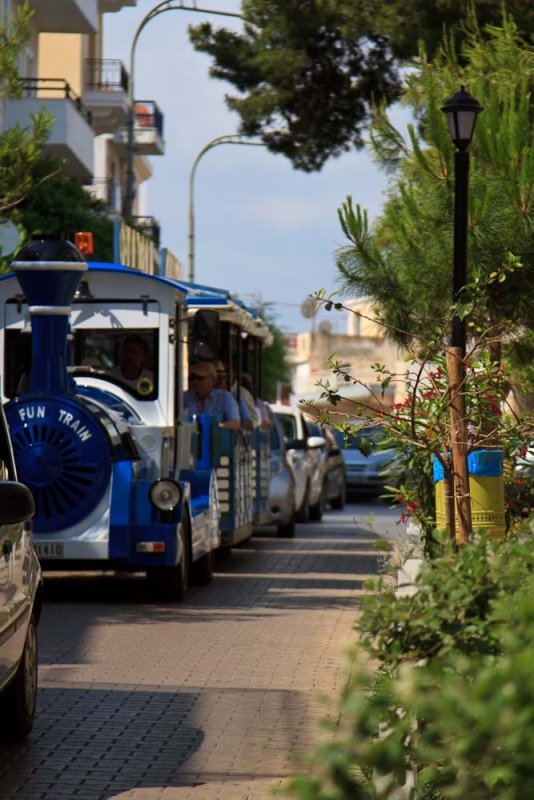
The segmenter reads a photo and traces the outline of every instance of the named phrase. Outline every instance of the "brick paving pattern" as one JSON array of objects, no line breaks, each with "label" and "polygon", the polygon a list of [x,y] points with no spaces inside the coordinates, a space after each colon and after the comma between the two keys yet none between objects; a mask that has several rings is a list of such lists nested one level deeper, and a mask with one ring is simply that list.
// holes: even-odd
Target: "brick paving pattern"
[{"label": "brick paving pattern", "polygon": [[47,600],[39,629],[40,655],[40,686],[36,724],[30,739],[21,745],[0,745],[0,800],[263,800],[295,770],[295,756],[307,750],[317,734],[317,720],[326,713],[320,692],[333,693],[342,684],[342,648],[351,639],[365,578],[377,568],[372,536],[356,536],[350,512],[327,514],[321,524],[298,526],[295,540],[280,540],[268,535],[256,536],[220,565],[212,586],[193,588],[184,604],[155,605],[148,601],[142,577],[47,575]]}]

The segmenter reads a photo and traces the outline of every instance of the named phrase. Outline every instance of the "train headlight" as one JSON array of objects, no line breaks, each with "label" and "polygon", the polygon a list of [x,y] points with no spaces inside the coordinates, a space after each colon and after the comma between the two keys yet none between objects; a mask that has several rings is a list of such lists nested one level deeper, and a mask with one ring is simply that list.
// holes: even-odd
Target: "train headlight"
[{"label": "train headlight", "polygon": [[162,479],[155,482],[151,487],[149,491],[149,499],[154,507],[161,511],[173,511],[179,504],[182,498],[182,491],[180,487],[175,481],[168,479]]}]

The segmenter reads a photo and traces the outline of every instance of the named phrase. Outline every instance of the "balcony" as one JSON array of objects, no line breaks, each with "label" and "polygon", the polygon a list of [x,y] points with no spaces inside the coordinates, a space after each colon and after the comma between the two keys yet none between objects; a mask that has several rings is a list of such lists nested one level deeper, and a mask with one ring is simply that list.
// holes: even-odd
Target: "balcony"
[{"label": "balcony", "polygon": [[136,5],[137,0],[100,0],[100,9],[101,13],[114,12],[120,11],[124,7],[128,6],[131,7]]},{"label": "balcony", "polygon": [[30,6],[34,14],[32,22],[36,24],[39,32],[54,33],[70,33],[95,34],[98,29],[98,0],[45,0],[30,0]]},{"label": "balcony", "polygon": [[132,216],[132,223],[136,229],[137,229],[145,235],[152,239],[155,245],[159,248],[160,242],[160,226],[156,219],[152,216]]},{"label": "balcony", "polygon": [[40,112],[43,107],[54,116],[54,123],[44,150],[46,154],[66,160],[64,175],[82,178],[91,177],[93,172],[93,148],[94,134],[90,112],[73,92],[68,82],[63,79],[25,78],[21,80],[24,96],[19,99],[8,99],[6,105],[6,124],[9,129],[17,124],[24,128],[30,128],[32,124],[32,116]]},{"label": "balcony", "polygon": [[[147,100],[135,100],[134,106],[135,110],[134,139],[136,153],[143,156],[158,155],[163,155],[165,147],[163,137],[163,128],[164,116],[155,102]],[[126,146],[127,140],[127,131],[125,127],[115,135],[115,143]]]},{"label": "balcony", "polygon": [[85,90],[83,96],[84,103],[91,111],[93,118],[93,126],[96,134],[115,132],[126,124],[128,115],[128,92],[129,76],[121,61],[114,59],[85,59]]}]

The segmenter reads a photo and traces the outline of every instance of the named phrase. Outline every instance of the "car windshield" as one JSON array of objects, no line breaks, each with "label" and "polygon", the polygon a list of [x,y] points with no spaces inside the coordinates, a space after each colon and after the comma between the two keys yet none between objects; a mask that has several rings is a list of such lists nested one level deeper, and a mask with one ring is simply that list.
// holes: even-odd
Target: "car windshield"
[{"label": "car windshield", "polygon": [[276,413],[276,416],[280,423],[282,428],[285,441],[289,441],[294,440],[297,436],[297,432],[296,421],[293,415],[281,413]]}]

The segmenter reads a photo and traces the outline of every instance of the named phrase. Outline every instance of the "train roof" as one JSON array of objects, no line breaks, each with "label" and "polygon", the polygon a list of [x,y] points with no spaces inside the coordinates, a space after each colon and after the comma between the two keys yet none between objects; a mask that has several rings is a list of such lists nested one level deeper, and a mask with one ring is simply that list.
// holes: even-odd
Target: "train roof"
[{"label": "train roof", "polygon": [[[233,321],[244,330],[265,340],[268,345],[272,340],[272,335],[268,327],[258,315],[255,309],[248,306],[238,298],[231,295],[229,291],[224,289],[148,273],[140,270],[131,268],[121,263],[88,261],[89,272],[101,272],[123,274],[130,276],[137,276],[146,280],[151,280],[168,286],[183,295],[191,315],[202,309],[212,309],[220,312],[222,317],[229,321]],[[0,281],[12,280],[16,277],[13,271],[0,276]]]}]

